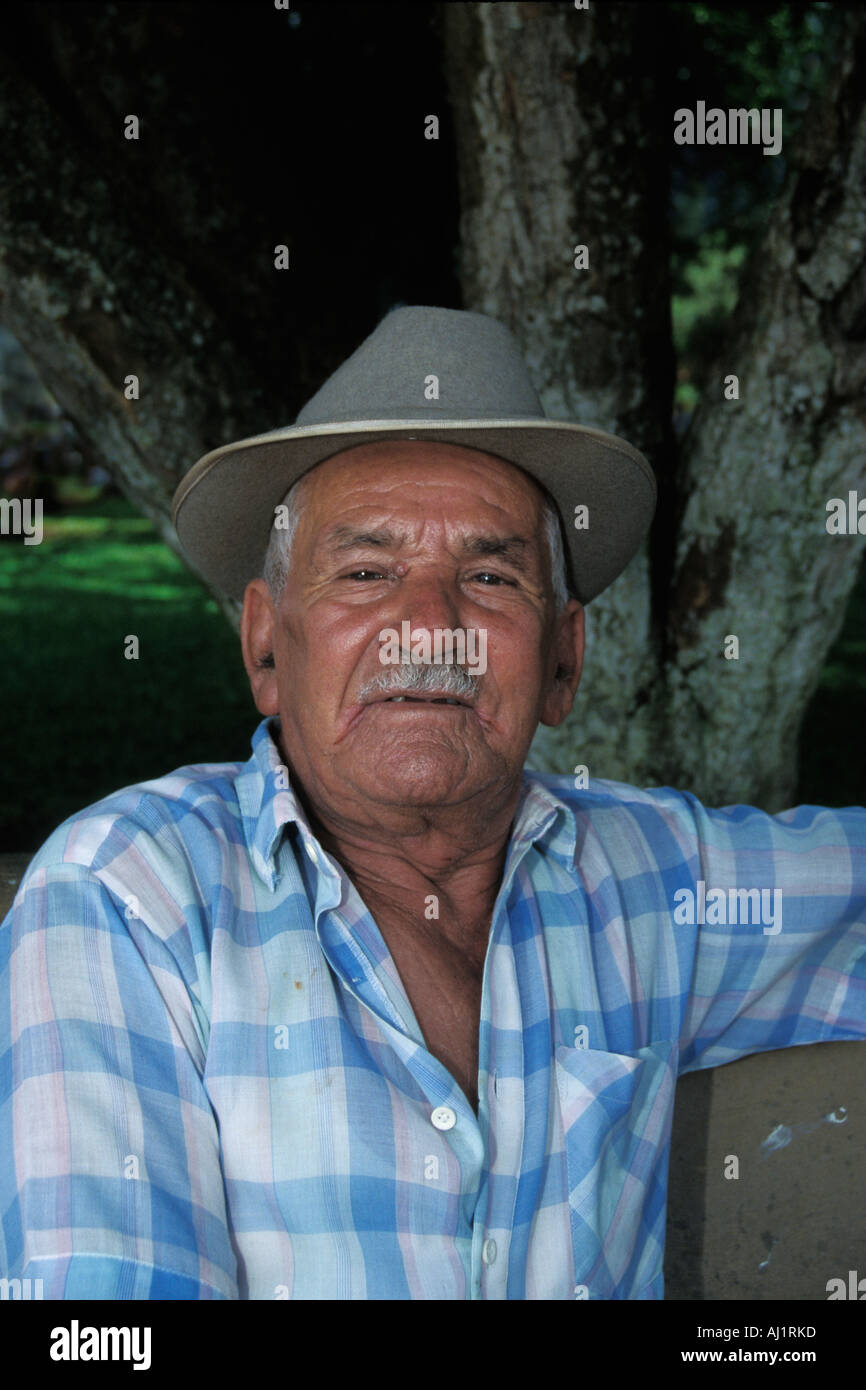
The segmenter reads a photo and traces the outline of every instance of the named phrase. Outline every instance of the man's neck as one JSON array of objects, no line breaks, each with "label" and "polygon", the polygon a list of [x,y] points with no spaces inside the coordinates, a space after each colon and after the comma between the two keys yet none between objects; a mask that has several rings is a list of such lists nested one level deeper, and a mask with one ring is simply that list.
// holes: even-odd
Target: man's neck
[{"label": "man's neck", "polygon": [[495,902],[501,882],[513,821],[520,795],[519,784],[496,809],[489,809],[482,819],[472,808],[458,809],[447,815],[438,807],[434,818],[419,816],[413,826],[400,833],[384,833],[366,826],[356,826],[312,804],[295,778],[293,785],[313,830],[323,847],[342,865],[381,928],[417,928],[446,937],[453,945],[473,955],[484,948]]}]

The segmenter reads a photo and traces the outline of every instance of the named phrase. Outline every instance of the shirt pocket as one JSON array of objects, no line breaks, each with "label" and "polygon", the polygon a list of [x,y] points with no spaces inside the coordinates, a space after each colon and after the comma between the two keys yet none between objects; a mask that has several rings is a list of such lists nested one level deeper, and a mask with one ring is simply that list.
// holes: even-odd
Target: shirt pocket
[{"label": "shirt pocket", "polygon": [[677,1040],[658,1042],[628,1054],[559,1046],[555,1050],[555,1073],[562,1123],[576,1286],[585,1286],[589,1298],[639,1298],[647,1285],[659,1286],[663,1263],[668,1155],[678,1063]]}]

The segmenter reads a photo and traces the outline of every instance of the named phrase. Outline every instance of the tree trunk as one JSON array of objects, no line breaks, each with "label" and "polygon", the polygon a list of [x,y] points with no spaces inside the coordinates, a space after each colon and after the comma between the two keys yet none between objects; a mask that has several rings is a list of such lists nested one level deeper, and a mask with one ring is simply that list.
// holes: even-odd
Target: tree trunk
[{"label": "tree trunk", "polygon": [[[866,294],[866,115],[863,102],[864,18],[853,14],[828,93],[805,120],[798,163],[753,259],[737,311],[679,458],[671,426],[673,377],[668,274],[670,247],[667,204],[674,107],[663,79],[666,9],[650,5],[594,5],[582,12],[559,4],[446,5],[447,64],[455,113],[462,209],[462,274],[466,307],[499,316],[519,335],[547,413],[619,432],[647,453],[659,476],[659,506],[649,543],[613,587],[589,606],[586,669],[572,716],[557,730],[540,729],[533,746],[533,765],[562,772],[584,763],[595,776],[689,788],[710,805],[752,801],[778,810],[794,796],[799,723],[843,614],[863,554],[859,539],[827,535],[825,503],[866,482],[866,415],[864,409]],[[589,247],[589,270],[574,269],[572,251],[581,242]],[[724,377],[739,376],[740,400],[723,399]],[[739,660],[723,656],[728,635],[739,638]]]},{"label": "tree trunk", "polygon": [[[866,490],[866,88],[866,15],[850,15],[850,29],[825,99],[807,116],[796,153],[799,167],[789,179],[750,266],[731,327],[684,444],[681,494],[684,505],[667,614],[670,653],[666,682],[671,776],[688,777],[719,804],[733,800],[747,786],[750,799],[777,808],[790,803],[797,783],[797,747],[801,720],[816,686],[827,651],[838,634],[863,557],[863,537],[827,534],[827,501]],[[739,377],[740,400],[724,400],[723,379],[732,372]],[[739,661],[725,660],[720,652],[728,633],[739,638]]]}]

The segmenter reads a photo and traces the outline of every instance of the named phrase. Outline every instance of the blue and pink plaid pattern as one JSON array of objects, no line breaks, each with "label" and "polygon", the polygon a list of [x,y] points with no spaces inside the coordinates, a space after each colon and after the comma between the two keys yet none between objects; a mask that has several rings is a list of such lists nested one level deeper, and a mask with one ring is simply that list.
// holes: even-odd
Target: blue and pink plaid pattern
[{"label": "blue and pink plaid pattern", "polygon": [[[568,777],[527,773],[493,918],[483,983],[478,1115],[425,1041],[379,931],[345,872],[319,845],[281,769],[276,721],[260,722],[249,762],[191,766],[109,796],[58,827],[32,862],[0,931],[0,1275],[42,1280],[46,1299],[660,1299],[669,1142],[676,1076],[784,1046],[866,1037],[866,810],[804,807],[773,817],[747,806],[708,811],[689,794],[596,780],[579,792]],[[678,925],[675,894],[710,887],[782,890],[783,927],[772,934],[753,923]]]}]

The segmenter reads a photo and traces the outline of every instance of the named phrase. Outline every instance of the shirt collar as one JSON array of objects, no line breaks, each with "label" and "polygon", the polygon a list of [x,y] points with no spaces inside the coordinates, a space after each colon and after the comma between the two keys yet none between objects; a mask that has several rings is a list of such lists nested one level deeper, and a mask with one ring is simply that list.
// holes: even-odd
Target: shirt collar
[{"label": "shirt collar", "polygon": [[[295,824],[308,852],[323,867],[326,863],[324,852],[311,827],[292,785],[278,742],[281,727],[279,717],[273,716],[261,720],[252,737],[252,755],[238,778],[237,791],[245,837],[253,864],[261,879],[271,891],[275,889],[279,876],[277,855],[286,827]],[[578,827],[573,809],[536,775],[526,770],[509,844],[504,877],[511,873],[533,843],[568,869],[574,868]]]},{"label": "shirt collar", "polygon": [[262,719],[255,730],[252,739],[252,755],[238,780],[237,791],[245,836],[254,868],[268,888],[273,892],[279,877],[277,853],[287,825],[296,824],[302,837],[308,845],[318,845],[305,813],[291,784],[290,775],[278,743],[281,725],[278,716]]}]

